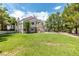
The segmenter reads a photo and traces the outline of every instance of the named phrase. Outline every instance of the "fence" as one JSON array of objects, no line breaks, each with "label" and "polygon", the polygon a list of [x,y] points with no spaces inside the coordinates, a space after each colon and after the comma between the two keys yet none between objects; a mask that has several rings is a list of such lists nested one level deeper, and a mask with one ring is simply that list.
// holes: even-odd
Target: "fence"
[{"label": "fence", "polygon": [[0,31],[0,34],[4,34],[11,33],[15,33],[15,31]]}]

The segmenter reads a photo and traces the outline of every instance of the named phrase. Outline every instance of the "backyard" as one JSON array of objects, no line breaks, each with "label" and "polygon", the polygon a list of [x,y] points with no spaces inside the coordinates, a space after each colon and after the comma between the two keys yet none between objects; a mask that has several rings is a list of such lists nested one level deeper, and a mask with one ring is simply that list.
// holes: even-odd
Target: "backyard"
[{"label": "backyard", "polygon": [[77,56],[78,55],[79,57],[79,38],[77,37],[78,38],[70,36],[58,33],[38,33],[26,34],[14,33],[12,34],[1,34],[0,37],[0,55],[11,56],[15,56],[13,55],[18,56],[71,56],[69,55],[73,56]]}]

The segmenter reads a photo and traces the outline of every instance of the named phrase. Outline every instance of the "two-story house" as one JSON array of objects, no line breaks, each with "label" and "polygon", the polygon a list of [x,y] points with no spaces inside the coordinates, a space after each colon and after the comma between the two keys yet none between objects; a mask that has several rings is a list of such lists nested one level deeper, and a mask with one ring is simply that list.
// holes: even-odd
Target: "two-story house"
[{"label": "two-story house", "polygon": [[38,19],[34,16],[31,16],[24,18],[21,20],[17,22],[17,26],[15,27],[18,29],[15,29],[19,32],[25,33],[26,31],[25,32],[23,22],[25,21],[29,21],[30,22],[30,26],[29,31],[33,33],[34,32],[44,32],[44,28],[43,21]]}]

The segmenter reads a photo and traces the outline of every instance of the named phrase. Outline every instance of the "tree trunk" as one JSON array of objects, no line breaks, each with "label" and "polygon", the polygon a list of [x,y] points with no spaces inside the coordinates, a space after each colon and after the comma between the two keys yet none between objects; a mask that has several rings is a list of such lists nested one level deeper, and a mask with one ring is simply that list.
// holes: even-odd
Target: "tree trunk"
[{"label": "tree trunk", "polygon": [[69,33],[72,33],[72,29],[69,29]]},{"label": "tree trunk", "polygon": [[55,33],[55,29],[54,27],[54,31]]},{"label": "tree trunk", "polygon": [[3,27],[3,22],[1,22],[1,31],[5,30],[3,29],[4,25]]},{"label": "tree trunk", "polygon": [[59,24],[57,27],[57,32],[59,32]]},{"label": "tree trunk", "polygon": [[27,33],[29,33],[29,28],[25,29],[27,30]]},{"label": "tree trunk", "polygon": [[[59,26],[60,24],[58,20],[58,28],[57,28],[58,29],[58,33],[60,31],[60,27]],[[59,20],[59,19],[58,19]]]},{"label": "tree trunk", "polygon": [[78,34],[78,30],[76,26],[75,29],[75,34]]}]

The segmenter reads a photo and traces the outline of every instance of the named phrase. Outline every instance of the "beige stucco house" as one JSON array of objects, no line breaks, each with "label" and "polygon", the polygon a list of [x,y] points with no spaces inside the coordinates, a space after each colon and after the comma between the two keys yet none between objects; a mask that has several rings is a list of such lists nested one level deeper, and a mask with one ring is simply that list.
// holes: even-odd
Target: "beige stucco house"
[{"label": "beige stucco house", "polygon": [[31,16],[24,18],[21,20],[17,21],[16,31],[23,33],[27,33],[26,32],[24,29],[24,27],[23,22],[28,20],[30,23],[30,27],[29,31],[33,33],[34,32],[44,32],[44,26],[43,21],[38,19],[34,16]]}]

